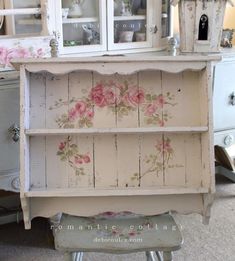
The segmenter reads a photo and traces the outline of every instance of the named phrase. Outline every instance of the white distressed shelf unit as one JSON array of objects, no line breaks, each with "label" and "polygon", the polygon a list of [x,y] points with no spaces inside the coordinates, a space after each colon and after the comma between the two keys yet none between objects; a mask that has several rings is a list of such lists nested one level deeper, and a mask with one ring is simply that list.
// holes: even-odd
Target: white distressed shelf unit
[{"label": "white distressed shelf unit", "polygon": [[24,212],[25,227],[30,228],[32,218],[39,216],[50,217],[60,212],[77,215],[87,216],[106,211],[130,211],[144,215],[158,214],[171,210],[183,213],[199,213],[208,218],[214,190],[214,185],[212,109],[212,75],[214,62],[219,60],[220,56],[150,56],[131,55],[120,57],[34,59],[14,60],[15,68],[20,69],[21,82],[21,199]]}]

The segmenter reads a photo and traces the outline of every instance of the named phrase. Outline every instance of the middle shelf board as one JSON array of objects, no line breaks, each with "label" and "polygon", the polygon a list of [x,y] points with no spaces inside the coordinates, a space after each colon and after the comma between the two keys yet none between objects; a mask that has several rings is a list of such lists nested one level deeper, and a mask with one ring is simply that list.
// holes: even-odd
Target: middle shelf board
[{"label": "middle shelf board", "polygon": [[197,126],[195,127],[162,127],[132,128],[95,128],[73,129],[29,129],[25,130],[25,134],[29,136],[35,136],[56,135],[70,135],[83,134],[87,135],[89,134],[93,135],[104,134],[135,134],[160,133],[201,133],[209,131],[207,126]]},{"label": "middle shelf board", "polygon": [[140,188],[117,189],[116,188],[110,189],[80,189],[82,188],[76,189],[60,189],[38,190],[32,190],[24,193],[26,197],[77,197],[106,196],[127,196],[158,195],[181,194],[191,194],[204,193],[208,193],[208,188],[198,187],[199,188],[183,187],[151,187],[153,188],[138,189]]}]

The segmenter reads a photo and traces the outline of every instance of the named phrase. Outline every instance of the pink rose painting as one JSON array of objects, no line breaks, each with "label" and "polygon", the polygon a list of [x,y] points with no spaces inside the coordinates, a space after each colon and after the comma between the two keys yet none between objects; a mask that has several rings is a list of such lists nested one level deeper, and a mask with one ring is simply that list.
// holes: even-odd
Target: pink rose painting
[{"label": "pink rose painting", "polygon": [[45,55],[45,51],[44,53],[42,48],[41,48],[34,50],[32,47],[28,48],[21,47],[21,46],[9,48],[4,46],[0,46],[0,64],[6,67],[11,67],[11,60],[15,58],[27,58],[32,57],[37,58],[42,57]]}]

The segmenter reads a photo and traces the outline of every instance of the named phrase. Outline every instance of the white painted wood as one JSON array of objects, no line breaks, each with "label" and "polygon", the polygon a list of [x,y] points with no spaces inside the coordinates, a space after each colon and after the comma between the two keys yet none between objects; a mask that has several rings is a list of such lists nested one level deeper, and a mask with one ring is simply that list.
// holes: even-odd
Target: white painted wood
[{"label": "white painted wood", "polygon": [[95,182],[95,187],[98,188],[103,188],[112,187],[114,188],[118,186],[118,179],[117,156],[117,140],[116,135],[108,135],[104,137],[100,136],[95,136],[94,139],[94,160]]},{"label": "white painted wood", "polygon": [[31,136],[57,135],[61,135],[65,134],[72,135],[78,134],[85,135],[91,134],[89,135],[108,134],[129,134],[134,133],[132,134],[154,133],[165,133],[169,132],[174,133],[185,133],[190,132],[194,133],[199,133],[208,131],[208,127],[204,126],[200,127],[194,126],[196,127],[187,127],[184,126],[180,127],[161,127],[129,128],[100,128],[78,129],[29,129],[25,131],[25,134]]},{"label": "white painted wood", "polygon": [[[117,210],[133,210],[138,213],[160,213],[164,211],[175,210],[183,213],[190,212],[193,208],[196,213],[204,213],[207,218],[209,213],[207,209],[211,204],[210,197],[204,201],[203,194],[209,195],[214,192],[213,167],[214,162],[212,136],[212,68],[211,57],[206,61],[205,57],[200,61],[196,57],[194,62],[182,57],[175,60],[175,57],[154,60],[146,58],[140,63],[136,63],[140,58],[119,57],[112,60],[104,58],[87,62],[82,60],[60,60],[51,62],[45,61],[30,63],[20,66],[24,77],[22,87],[26,92],[30,87],[29,72],[43,74],[42,69],[48,67],[48,71],[55,70],[55,74],[47,72],[46,91],[46,128],[29,128],[29,92],[21,101],[27,110],[23,123],[22,140],[33,139],[46,139],[45,162],[46,178],[46,185],[35,189],[21,188],[22,199],[24,207],[26,226],[30,227],[30,219],[42,212],[45,217],[51,213],[55,214],[62,211],[69,214],[94,213],[98,208],[99,197],[103,199],[100,210],[108,211]],[[143,116],[140,112],[147,101],[148,91],[152,95],[161,95],[152,98],[163,111],[175,100],[167,92],[177,93],[180,87],[183,91],[176,104],[171,105],[171,111],[174,122],[166,121],[165,126],[159,126],[153,123],[149,126],[142,120]],[[89,127],[69,125],[64,129],[55,124],[57,119],[65,114],[65,119],[73,108],[82,115],[83,111],[80,103],[85,102],[88,109],[95,107]],[[144,93],[141,102],[127,87],[128,101],[135,105],[133,112],[128,106],[121,123],[117,117],[117,109],[124,94],[117,91],[124,81],[131,82],[139,93],[143,89]],[[84,204],[83,210],[75,208],[71,205],[77,197],[85,202],[89,196],[93,200],[91,204]],[[135,66],[136,75],[131,73],[133,68],[126,71],[124,75],[120,75],[125,64]],[[30,159],[26,143],[20,145],[27,149],[23,159],[27,163]],[[191,71],[192,63],[200,63],[196,73]],[[33,198],[31,202],[36,205],[29,211],[28,196]],[[167,64],[177,68],[174,74],[170,73]],[[23,168],[22,175],[26,174],[26,184],[31,177]],[[36,155],[39,151],[42,143],[33,150]],[[111,205],[104,205],[105,198],[109,198]],[[119,206],[115,205],[121,197],[124,202]],[[153,200],[160,202],[151,210]],[[93,66],[84,72],[84,64]],[[73,72],[68,71],[69,64],[74,67]],[[181,200],[181,206],[177,205],[177,195]],[[86,164],[83,170],[79,169],[85,161],[86,156]],[[53,203],[50,210],[45,204],[45,200],[49,205]],[[45,207],[46,210],[37,209],[35,206]],[[113,94],[109,96],[106,92],[112,90]],[[115,100],[109,100],[112,95],[116,96]],[[146,202],[141,206],[137,206],[141,201]],[[167,71],[161,70],[162,63]],[[167,98],[162,99],[161,94],[165,94]],[[50,106],[56,107],[49,111]],[[39,86],[45,86],[39,81]],[[71,117],[69,123],[74,123]],[[84,170],[85,175],[79,175]],[[33,72],[37,67],[39,71]],[[24,76],[25,69],[28,73]],[[31,180],[37,180],[37,176]]]},{"label": "white painted wood", "polygon": [[46,79],[45,75],[41,74],[31,74],[30,77],[30,124],[29,122],[30,127],[35,129],[40,128],[46,128]]},{"label": "white painted wood", "polygon": [[141,145],[140,166],[140,170],[139,183],[141,188],[151,187],[164,186],[163,182],[164,178],[163,179],[164,163],[164,158],[162,153],[158,151],[156,147],[157,145],[162,143],[163,137],[163,135],[159,134],[161,135],[142,135],[141,138]]},{"label": "white painted wood", "polygon": [[139,183],[138,179],[140,171],[140,155],[139,136],[137,135],[117,135],[117,157],[118,179],[118,188],[123,187],[137,187]]},{"label": "white painted wood", "polygon": [[63,75],[55,76],[47,73],[46,78],[46,117],[45,121],[46,126],[48,129],[52,128],[65,127],[63,126],[57,126],[61,124],[61,122],[57,120],[59,120],[61,115],[68,115],[69,106],[66,104],[63,106],[61,106],[55,110],[54,107],[56,102],[59,101],[64,101],[68,103],[68,98],[69,94],[68,89],[68,75]]},{"label": "white painted wood", "polygon": [[44,137],[30,137],[30,188],[31,190],[39,188],[44,189],[46,188],[46,138]]},{"label": "white painted wood", "polygon": [[187,158],[185,147],[185,137],[184,135],[172,134],[171,134],[164,135],[163,145],[164,147],[163,153],[164,163],[164,185],[167,186],[186,186],[186,156]]},{"label": "white painted wood", "polygon": [[66,136],[61,136],[59,137],[56,136],[52,137],[46,137],[46,148],[45,152],[46,162],[45,160],[46,167],[45,165],[46,171],[46,185],[48,189],[57,188],[68,188],[69,186],[69,176],[68,171],[69,167],[68,160],[63,161],[58,157],[57,152],[61,143],[62,142],[67,141],[68,137]]},{"label": "white painted wood", "polygon": [[38,197],[42,198],[53,197],[99,197],[122,196],[130,196],[137,195],[135,196],[148,195],[165,195],[186,194],[190,194],[207,193],[209,189],[199,187],[195,188],[177,187],[177,191],[174,186],[159,186],[155,188],[150,187],[140,188],[142,189],[137,188],[119,189],[93,189],[71,189],[67,190],[63,189],[59,189],[55,190],[55,189],[42,190],[36,189],[38,190],[32,190],[28,192],[25,192],[25,196],[30,197]]},{"label": "white painted wood", "polygon": [[[227,1],[219,0],[221,1],[206,1],[208,2],[198,0],[194,1],[186,0],[179,1],[173,1],[173,5],[179,4],[179,10],[180,32],[180,37],[181,39],[180,48],[182,52],[206,52],[219,52],[220,48],[220,41],[223,24],[225,9]],[[208,16],[208,40],[198,40],[199,32],[199,27],[200,19],[203,14]]]}]

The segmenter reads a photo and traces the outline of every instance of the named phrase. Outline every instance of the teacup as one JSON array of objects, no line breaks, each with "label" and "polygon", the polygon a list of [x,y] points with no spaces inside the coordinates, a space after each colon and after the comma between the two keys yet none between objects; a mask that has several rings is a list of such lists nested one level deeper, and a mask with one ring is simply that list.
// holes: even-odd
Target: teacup
[{"label": "teacup", "polygon": [[135,38],[136,42],[141,42],[146,41],[146,33],[136,32],[135,34]]}]

